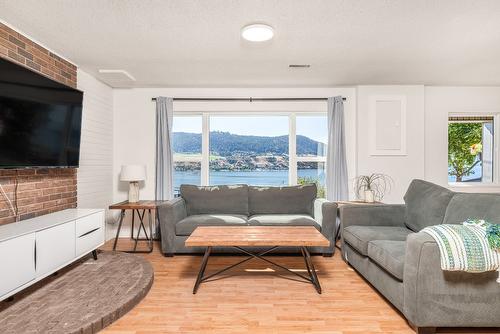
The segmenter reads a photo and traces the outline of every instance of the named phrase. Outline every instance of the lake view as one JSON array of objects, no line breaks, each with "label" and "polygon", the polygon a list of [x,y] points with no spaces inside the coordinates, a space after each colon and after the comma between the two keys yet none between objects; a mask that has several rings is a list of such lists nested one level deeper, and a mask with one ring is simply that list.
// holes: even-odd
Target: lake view
[{"label": "lake view", "polygon": [[[255,170],[251,171],[210,171],[210,185],[231,184],[267,185],[276,186],[288,185],[288,170]],[[177,192],[181,184],[192,184],[199,185],[201,182],[201,178],[199,169],[194,171],[174,171],[174,188]],[[300,169],[297,171],[299,177],[304,177],[318,179],[321,185],[325,185],[325,174],[323,170],[313,169]]]}]

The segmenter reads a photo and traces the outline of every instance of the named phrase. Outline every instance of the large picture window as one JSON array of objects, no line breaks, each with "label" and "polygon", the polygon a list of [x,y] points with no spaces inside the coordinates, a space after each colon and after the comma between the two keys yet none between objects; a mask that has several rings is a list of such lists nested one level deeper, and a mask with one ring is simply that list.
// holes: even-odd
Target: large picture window
[{"label": "large picture window", "polygon": [[448,132],[448,178],[449,182],[473,182],[492,183],[494,178],[494,149],[495,145],[494,126],[494,116],[458,116],[456,117],[449,117]]},{"label": "large picture window", "polygon": [[318,187],[318,196],[325,197],[327,127],[326,113],[253,114],[217,114],[186,115],[174,114],[173,131],[174,159],[175,163],[174,190],[177,192],[181,184],[210,185],[235,184],[264,185],[274,186],[316,183]]}]

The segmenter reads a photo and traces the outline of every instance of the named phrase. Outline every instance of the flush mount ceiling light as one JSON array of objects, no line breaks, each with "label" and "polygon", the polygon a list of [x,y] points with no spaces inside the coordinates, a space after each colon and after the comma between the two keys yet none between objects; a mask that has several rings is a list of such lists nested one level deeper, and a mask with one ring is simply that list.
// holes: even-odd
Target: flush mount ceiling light
[{"label": "flush mount ceiling light", "polygon": [[241,33],[242,37],[246,40],[253,42],[263,42],[272,39],[274,35],[274,31],[272,27],[268,25],[264,24],[251,24],[242,28]]}]

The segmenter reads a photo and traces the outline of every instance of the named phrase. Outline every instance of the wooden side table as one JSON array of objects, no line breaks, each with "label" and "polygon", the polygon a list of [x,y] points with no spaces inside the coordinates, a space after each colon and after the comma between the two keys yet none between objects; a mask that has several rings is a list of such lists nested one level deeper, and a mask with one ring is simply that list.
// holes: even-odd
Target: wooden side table
[{"label": "wooden side table", "polygon": [[[133,253],[150,253],[153,249],[153,237],[154,239],[153,227],[154,223],[152,217],[152,211],[154,211],[155,222],[158,218],[158,212],[157,207],[163,204],[167,201],[143,200],[138,202],[132,203],[125,201],[108,206],[110,210],[114,209],[121,210],[118,228],[113,246],[113,251],[116,250],[117,243],[125,215],[127,210],[132,210],[132,216],[131,237],[134,241],[134,248],[124,252]],[[147,251],[138,251],[137,248],[138,241],[147,241],[149,246]],[[137,232],[137,234],[134,238],[134,233],[135,217],[137,213],[140,223]],[[147,211],[148,213],[149,235],[148,235],[144,221],[144,217]],[[145,238],[140,238],[141,229],[144,231]]]}]

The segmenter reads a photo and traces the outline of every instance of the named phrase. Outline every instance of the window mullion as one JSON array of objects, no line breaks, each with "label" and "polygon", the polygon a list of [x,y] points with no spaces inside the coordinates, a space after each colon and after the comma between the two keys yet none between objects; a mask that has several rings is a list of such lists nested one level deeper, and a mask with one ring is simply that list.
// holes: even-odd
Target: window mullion
[{"label": "window mullion", "polygon": [[210,117],[208,113],[202,113],[202,149],[201,172],[201,185],[205,186],[209,185],[209,179],[210,157],[210,149],[209,145],[210,129]]},{"label": "window mullion", "polygon": [[494,117],[493,122],[493,164],[494,164],[493,169],[493,183],[496,184],[500,184],[500,155],[499,157],[500,149],[500,114],[496,114]]},{"label": "window mullion", "polygon": [[289,185],[297,185],[297,167],[296,144],[296,114],[292,112],[289,116]]}]

